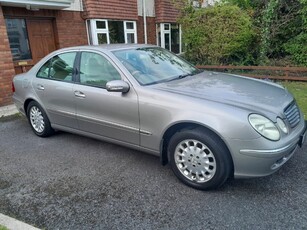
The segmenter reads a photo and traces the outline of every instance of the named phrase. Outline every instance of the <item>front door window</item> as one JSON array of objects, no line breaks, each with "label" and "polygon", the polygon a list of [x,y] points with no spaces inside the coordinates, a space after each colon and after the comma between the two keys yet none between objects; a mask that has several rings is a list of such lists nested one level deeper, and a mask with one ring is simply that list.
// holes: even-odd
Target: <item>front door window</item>
[{"label": "front door window", "polygon": [[120,80],[121,78],[120,74],[119,73],[115,68],[106,58],[99,54],[90,52],[82,52],[81,56],[80,67],[80,82],[81,84],[94,86],[104,88],[107,82],[113,80]]}]

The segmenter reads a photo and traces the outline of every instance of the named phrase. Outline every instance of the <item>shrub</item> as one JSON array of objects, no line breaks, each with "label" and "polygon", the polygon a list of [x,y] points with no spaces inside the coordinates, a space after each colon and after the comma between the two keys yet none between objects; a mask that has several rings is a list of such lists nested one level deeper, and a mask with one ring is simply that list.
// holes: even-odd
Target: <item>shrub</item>
[{"label": "shrub", "polygon": [[186,57],[192,61],[197,63],[204,64],[249,64],[253,59],[252,54],[250,54],[249,49],[253,40],[254,36],[252,25],[252,21],[249,15],[238,7],[233,5],[217,5],[217,6],[200,9],[187,9],[180,20],[183,32],[183,40],[187,48]]},{"label": "shrub", "polygon": [[302,32],[301,34],[297,36],[293,39],[289,41],[289,42],[285,44],[285,50],[291,55],[291,59],[298,65],[307,66],[307,33]]}]

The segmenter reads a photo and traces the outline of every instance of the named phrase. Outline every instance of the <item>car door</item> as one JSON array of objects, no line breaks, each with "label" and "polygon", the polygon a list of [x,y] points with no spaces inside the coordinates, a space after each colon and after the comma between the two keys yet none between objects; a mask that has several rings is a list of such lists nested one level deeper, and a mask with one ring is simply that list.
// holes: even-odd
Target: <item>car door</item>
[{"label": "car door", "polygon": [[63,126],[76,129],[77,127],[76,113],[75,109],[73,88],[75,76],[74,65],[77,52],[66,52],[55,56],[48,60],[40,69],[37,74],[35,81],[32,82],[35,91],[40,100],[40,102],[46,111],[50,120],[52,124]]},{"label": "car door", "polygon": [[108,92],[105,87],[107,82],[113,80],[125,80],[125,77],[107,56],[101,53],[97,53],[88,51],[80,52],[80,63],[78,72],[79,84],[75,84],[74,91],[76,106],[76,111],[79,129],[83,131],[120,141],[132,144],[139,145],[139,119],[137,95],[132,86],[128,93],[114,92]]}]

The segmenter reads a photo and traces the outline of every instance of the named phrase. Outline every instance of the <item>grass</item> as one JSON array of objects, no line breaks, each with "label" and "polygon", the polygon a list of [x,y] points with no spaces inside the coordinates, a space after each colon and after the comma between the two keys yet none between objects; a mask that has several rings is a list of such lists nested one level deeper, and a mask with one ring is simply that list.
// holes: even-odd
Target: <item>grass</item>
[{"label": "grass", "polygon": [[0,225],[0,230],[9,230],[9,229],[2,225]]},{"label": "grass", "polygon": [[18,119],[22,117],[22,114],[18,113],[8,116],[4,117],[5,116],[0,117],[0,123],[3,122],[12,121]]},{"label": "grass", "polygon": [[282,85],[288,89],[288,91],[292,93],[296,100],[300,108],[304,114],[305,116],[305,121],[307,118],[307,82],[281,82]]}]

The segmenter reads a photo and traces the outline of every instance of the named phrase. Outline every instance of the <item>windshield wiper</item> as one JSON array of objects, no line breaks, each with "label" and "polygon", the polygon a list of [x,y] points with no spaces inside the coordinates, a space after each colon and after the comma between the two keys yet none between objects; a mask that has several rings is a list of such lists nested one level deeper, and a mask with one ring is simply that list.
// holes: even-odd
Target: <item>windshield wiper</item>
[{"label": "windshield wiper", "polygon": [[190,73],[186,73],[182,74],[175,78],[176,79],[181,79],[189,76],[193,76],[200,73],[204,71],[205,70],[201,70],[197,69],[197,70]]},{"label": "windshield wiper", "polygon": [[204,72],[204,69],[196,69],[198,70],[194,71],[193,75],[198,74]]},{"label": "windshield wiper", "polygon": [[192,73],[186,73],[179,75],[170,79],[162,81],[163,82],[168,82],[176,80],[185,78],[186,77],[191,76],[194,74]]},{"label": "windshield wiper", "polygon": [[182,79],[189,76],[193,76],[192,75],[191,73],[184,73],[186,74],[182,74],[177,77],[178,79]]}]

